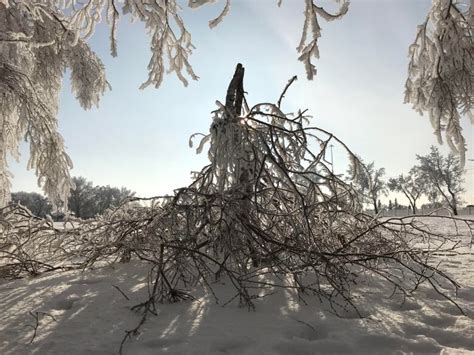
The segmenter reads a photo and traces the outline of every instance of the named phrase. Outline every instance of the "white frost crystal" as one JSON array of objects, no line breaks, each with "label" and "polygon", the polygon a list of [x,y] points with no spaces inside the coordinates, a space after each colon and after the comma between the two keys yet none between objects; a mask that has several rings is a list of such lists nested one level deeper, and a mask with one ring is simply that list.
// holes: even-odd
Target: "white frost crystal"
[{"label": "white frost crystal", "polygon": [[462,115],[471,116],[474,99],[474,50],[472,14],[470,14],[472,6],[465,1],[439,0],[433,0],[432,6],[424,23],[418,27],[416,39],[409,49],[410,62],[409,67],[409,75],[406,82],[405,103],[411,103],[420,114],[428,112],[434,132],[441,143],[443,130],[446,140],[452,151],[460,156],[464,165],[466,148],[460,121]]}]

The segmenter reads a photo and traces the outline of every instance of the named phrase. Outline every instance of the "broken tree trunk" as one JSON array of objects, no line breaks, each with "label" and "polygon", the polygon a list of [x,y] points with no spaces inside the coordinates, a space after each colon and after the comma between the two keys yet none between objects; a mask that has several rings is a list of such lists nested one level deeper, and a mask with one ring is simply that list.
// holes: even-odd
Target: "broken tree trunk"
[{"label": "broken tree trunk", "polygon": [[[249,224],[256,223],[251,218],[250,210],[251,206],[251,199],[253,188],[252,184],[254,179],[254,170],[251,165],[252,157],[252,152],[247,141],[246,125],[240,124],[244,94],[243,81],[245,72],[245,68],[239,63],[236,67],[233,77],[228,87],[225,104],[226,112],[226,117],[225,122],[228,124],[237,124],[238,129],[234,132],[234,151],[237,156],[235,171],[235,181],[234,192],[240,195],[241,197],[237,211],[237,215],[235,217]],[[252,244],[252,239],[248,231],[240,230],[234,230],[231,234],[237,233],[242,236],[246,236],[245,240],[253,266],[258,266],[258,256],[255,249]]]}]

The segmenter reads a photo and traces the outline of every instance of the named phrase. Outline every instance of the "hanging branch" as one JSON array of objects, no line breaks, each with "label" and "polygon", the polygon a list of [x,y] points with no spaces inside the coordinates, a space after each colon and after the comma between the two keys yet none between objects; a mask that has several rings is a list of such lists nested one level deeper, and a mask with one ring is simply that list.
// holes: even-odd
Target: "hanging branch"
[{"label": "hanging branch", "polygon": [[473,124],[472,110],[474,103],[474,61],[473,50],[474,46],[473,27],[469,19],[469,10],[461,11],[461,3],[444,0],[433,0],[432,6],[424,23],[419,26],[415,40],[409,49],[410,62],[408,68],[408,78],[405,85],[405,103],[410,103],[419,114],[428,113],[432,126],[440,144],[443,142],[442,131],[451,150],[460,157],[463,167],[465,162],[466,145],[460,121],[462,116],[470,116]]}]

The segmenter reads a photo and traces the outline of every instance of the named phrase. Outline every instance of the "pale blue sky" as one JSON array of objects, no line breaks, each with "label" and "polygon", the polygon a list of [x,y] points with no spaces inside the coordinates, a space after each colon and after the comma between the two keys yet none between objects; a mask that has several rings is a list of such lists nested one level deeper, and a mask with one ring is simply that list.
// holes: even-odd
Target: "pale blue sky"
[{"label": "pale blue sky", "polygon": [[[430,145],[436,144],[428,118],[420,116],[402,101],[407,70],[407,50],[415,35],[417,25],[422,23],[431,0],[353,0],[348,13],[342,20],[329,23],[321,20],[323,31],[319,42],[321,58],[317,63],[318,75],[314,81],[307,81],[302,64],[297,61],[296,47],[300,38],[303,21],[304,0],[284,0],[281,9],[276,6],[277,0],[234,0],[229,14],[217,28],[210,30],[206,23],[221,11],[223,3],[194,10],[188,9],[183,1],[183,16],[197,48],[190,60],[200,80],[184,88],[174,75],[168,75],[160,89],[149,88],[142,91],[137,88],[147,77],[146,67],[149,59],[148,38],[140,24],[131,24],[126,16],[121,19],[118,34],[118,58],[110,57],[107,29],[100,28],[91,41],[93,47],[103,60],[113,89],[104,95],[99,109],[83,111],[70,93],[67,80],[61,97],[60,126],[68,152],[74,163],[73,175],[81,175],[99,185],[125,186],[143,196],[165,194],[190,182],[190,171],[199,169],[207,163],[206,154],[198,155],[188,147],[189,136],[196,132],[208,132],[216,98],[222,101],[236,63],[241,62],[246,68],[245,86],[249,103],[276,101],[287,80],[296,74],[299,79],[286,96],[283,109],[288,112],[300,108],[308,108],[313,118],[311,123],[334,133],[366,161],[375,161],[377,166],[385,168],[389,177],[407,172],[416,162],[415,155],[428,153]],[[12,190],[38,191],[33,171],[26,171],[28,150],[23,146],[21,163],[11,162],[10,168],[14,175]],[[465,199],[474,204],[474,162],[467,161],[466,192]],[[473,127],[465,120],[463,126],[468,145],[467,159],[474,159]],[[335,147],[335,166],[337,172],[346,172],[345,154]],[[447,146],[440,149],[448,153]]]}]

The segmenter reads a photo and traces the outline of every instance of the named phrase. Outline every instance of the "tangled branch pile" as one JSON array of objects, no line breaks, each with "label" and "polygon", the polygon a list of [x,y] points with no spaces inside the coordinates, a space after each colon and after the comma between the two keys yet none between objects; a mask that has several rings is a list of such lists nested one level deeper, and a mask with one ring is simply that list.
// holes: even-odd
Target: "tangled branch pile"
[{"label": "tangled branch pile", "polygon": [[[455,248],[450,238],[438,234],[410,217],[381,220],[362,213],[356,194],[351,186],[335,175],[324,159],[328,145],[334,141],[345,147],[338,139],[320,128],[307,126],[305,113],[285,114],[280,107],[283,96],[295,78],[290,81],[277,104],[264,103],[248,108],[243,93],[244,68],[239,64],[227,93],[226,102],[215,112],[209,135],[202,138],[198,151],[209,141],[210,164],[197,173],[193,182],[187,187],[176,190],[174,195],[149,199],[147,208],[125,205],[95,220],[64,229],[55,229],[50,221],[36,220],[17,207],[3,209],[0,260],[9,262],[0,265],[0,276],[17,278],[26,272],[33,273],[68,267],[87,267],[99,263],[137,258],[152,263],[149,299],[137,308],[144,307],[144,320],[149,312],[154,312],[156,302],[173,301],[190,298],[189,286],[202,285],[212,291],[214,280],[224,277],[231,281],[241,305],[253,308],[255,299],[275,288],[284,288],[315,295],[335,306],[357,308],[351,295],[351,287],[361,275],[377,275],[391,284],[395,290],[407,296],[423,283],[429,284],[448,299],[454,302],[439,283],[447,281],[455,291],[457,283],[430,264],[430,255],[435,251]],[[365,172],[355,156],[348,150],[357,175]],[[137,331],[141,324],[128,335]]]},{"label": "tangled branch pile", "polygon": [[81,245],[81,241],[65,232],[62,228],[56,228],[52,219],[43,219],[33,216],[29,210],[20,205],[10,204],[0,210],[0,279],[13,279],[22,277],[26,275],[36,276],[44,272],[72,269],[81,265],[73,260],[79,260],[77,250]]}]

